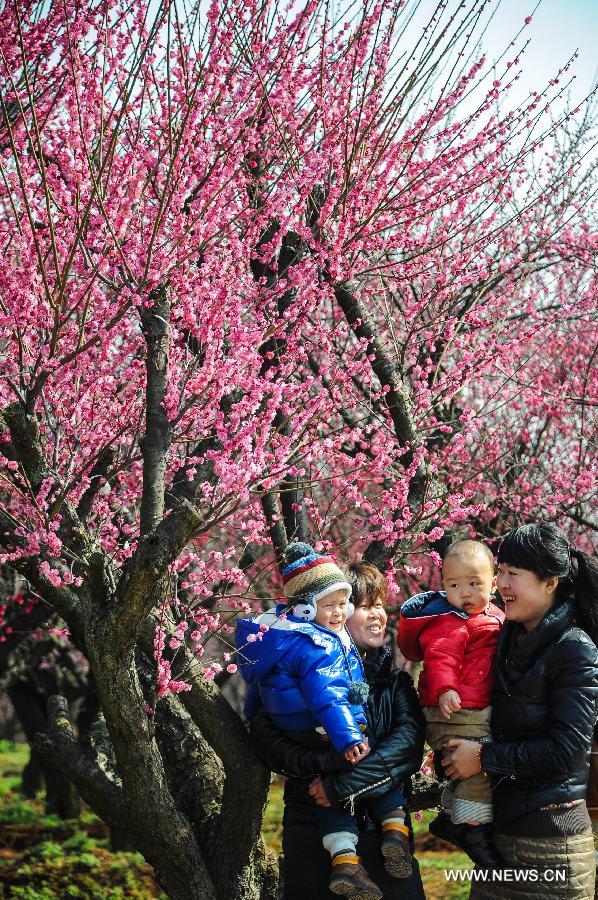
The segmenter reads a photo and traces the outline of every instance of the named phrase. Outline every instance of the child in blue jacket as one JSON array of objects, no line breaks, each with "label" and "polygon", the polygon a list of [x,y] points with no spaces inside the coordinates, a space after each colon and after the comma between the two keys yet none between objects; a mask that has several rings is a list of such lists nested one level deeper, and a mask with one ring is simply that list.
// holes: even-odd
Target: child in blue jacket
[{"label": "child in blue jacket", "polygon": [[[365,710],[368,690],[361,659],[344,625],[354,609],[350,602],[351,586],[332,558],[318,554],[309,544],[297,542],[287,546],[282,574],[286,603],[255,618],[238,621],[236,636],[239,668],[249,687],[244,709],[249,719],[263,707],[277,725],[299,743],[313,747],[326,740],[350,762],[356,763],[369,753]],[[357,889],[373,899],[383,895],[360,864],[356,854],[357,828],[353,814],[332,808],[317,807],[324,847],[332,857],[331,892],[349,895]],[[370,814],[382,823],[383,834],[382,851],[387,872],[399,879],[412,874],[402,789],[396,787],[367,804]]]}]

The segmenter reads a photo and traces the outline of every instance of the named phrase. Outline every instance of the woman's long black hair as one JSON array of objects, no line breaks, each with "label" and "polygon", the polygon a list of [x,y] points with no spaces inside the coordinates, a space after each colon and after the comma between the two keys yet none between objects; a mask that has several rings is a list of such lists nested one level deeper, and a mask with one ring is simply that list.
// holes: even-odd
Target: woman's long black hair
[{"label": "woman's long black hair", "polygon": [[498,563],[505,563],[534,572],[542,581],[555,576],[559,578],[557,593],[557,603],[571,597],[575,610],[577,623],[598,645],[598,566],[594,559],[571,544],[565,534],[554,525],[542,523],[519,526],[505,536],[498,551]]}]

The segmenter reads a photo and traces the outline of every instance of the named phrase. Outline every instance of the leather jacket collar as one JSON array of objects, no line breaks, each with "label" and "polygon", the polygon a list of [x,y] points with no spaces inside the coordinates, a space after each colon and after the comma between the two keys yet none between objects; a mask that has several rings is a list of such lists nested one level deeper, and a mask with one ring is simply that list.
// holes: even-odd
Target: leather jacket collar
[{"label": "leather jacket collar", "polygon": [[388,681],[392,667],[392,652],[389,646],[385,645],[380,648],[372,654],[367,654],[363,660],[366,680],[372,689],[379,683]]},{"label": "leather jacket collar", "polygon": [[520,672],[525,671],[531,667],[536,659],[545,648],[556,640],[562,632],[574,622],[574,610],[570,601],[566,600],[551,609],[536,627],[527,632],[519,622],[506,622],[501,632],[497,649],[497,659],[505,662],[510,669]]}]

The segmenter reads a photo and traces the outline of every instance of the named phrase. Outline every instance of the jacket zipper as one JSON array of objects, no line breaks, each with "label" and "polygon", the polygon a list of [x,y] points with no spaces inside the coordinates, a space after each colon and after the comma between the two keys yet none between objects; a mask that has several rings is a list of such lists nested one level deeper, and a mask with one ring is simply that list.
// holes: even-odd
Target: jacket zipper
[{"label": "jacket zipper", "polygon": [[509,775],[504,775],[492,786],[492,790],[494,790],[506,779],[516,780],[516,776],[513,774]]},{"label": "jacket zipper", "polygon": [[341,800],[344,805],[348,800],[349,804],[349,812],[351,816],[355,816],[354,805],[355,799],[362,794],[370,791],[392,780],[389,775],[387,777],[354,793],[349,795]]}]

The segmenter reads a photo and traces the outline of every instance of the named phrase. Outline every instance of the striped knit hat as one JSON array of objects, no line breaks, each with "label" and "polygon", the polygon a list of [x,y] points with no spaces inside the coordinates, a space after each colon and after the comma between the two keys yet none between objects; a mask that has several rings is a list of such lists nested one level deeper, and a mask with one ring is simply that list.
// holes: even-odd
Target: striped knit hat
[{"label": "striped knit hat", "polygon": [[284,566],[282,573],[285,597],[291,606],[295,606],[295,615],[299,614],[301,618],[314,619],[318,600],[338,590],[346,590],[348,601],[351,597],[352,589],[345,576],[332,557],[317,553],[308,543],[294,542],[287,546],[284,556]]}]

